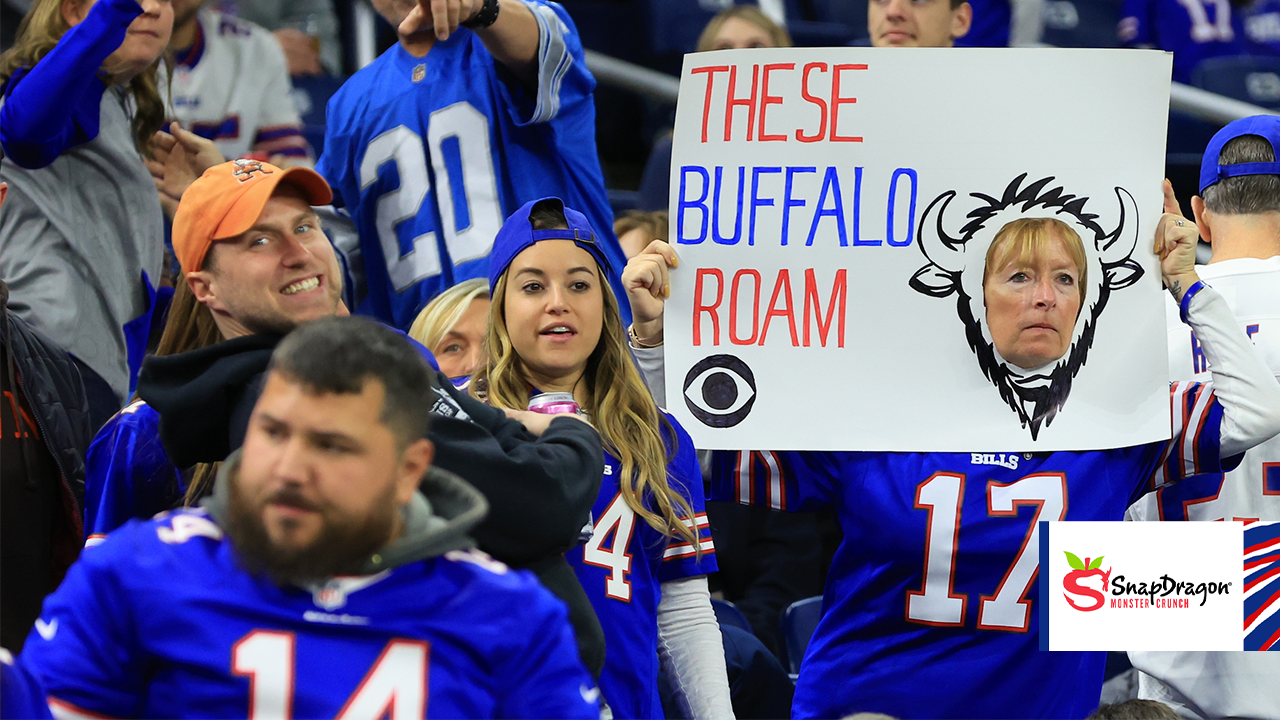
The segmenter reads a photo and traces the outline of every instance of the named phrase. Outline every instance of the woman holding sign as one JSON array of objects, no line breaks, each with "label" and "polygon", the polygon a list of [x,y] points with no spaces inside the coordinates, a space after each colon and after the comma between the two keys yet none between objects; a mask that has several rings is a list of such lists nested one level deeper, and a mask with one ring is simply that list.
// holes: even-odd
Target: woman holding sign
[{"label": "woman holding sign", "polygon": [[[1245,450],[1280,432],[1280,385],[1253,352],[1221,296],[1199,281],[1194,265],[1196,226],[1175,214],[1161,217],[1154,244],[1166,285],[1201,342],[1213,374],[1213,384],[1176,383],[1171,386],[1173,440],[1132,447],[1081,452],[1001,453],[987,446],[974,453],[761,452],[717,453],[712,498],[761,502],[786,511],[835,506],[845,537],[832,562],[821,620],[808,647],[795,693],[793,717],[838,717],[854,712],[882,712],[905,718],[1083,718],[1097,707],[1105,662],[1102,652],[1039,652],[1038,520],[1121,520],[1127,506],[1156,483],[1173,482],[1189,474],[1227,471]],[[1087,281],[1082,240],[1071,227],[1054,219],[1035,218],[1005,224],[987,252],[983,284],[987,325],[996,351],[1007,362],[1027,371],[1047,366],[1069,352]],[[644,264],[651,272],[624,272],[624,284],[649,296],[633,303],[636,335],[656,341],[662,321],[652,310],[665,294],[669,262],[655,269],[652,255]]]},{"label": "woman holding sign", "polygon": [[508,219],[495,239],[490,262],[491,311],[485,358],[470,385],[470,392],[495,406],[515,410],[582,413],[598,428],[605,443],[605,473],[593,513],[594,529],[587,544],[566,554],[595,609],[606,636],[606,659],[599,685],[616,719],[661,717],[657,680],[660,661],[691,718],[732,718],[722,646],[704,575],[717,569],[704,506],[701,474],[690,438],[672,418],[657,409],[630,358],[617,301],[606,281],[609,265],[586,218],[554,197],[527,203]]}]

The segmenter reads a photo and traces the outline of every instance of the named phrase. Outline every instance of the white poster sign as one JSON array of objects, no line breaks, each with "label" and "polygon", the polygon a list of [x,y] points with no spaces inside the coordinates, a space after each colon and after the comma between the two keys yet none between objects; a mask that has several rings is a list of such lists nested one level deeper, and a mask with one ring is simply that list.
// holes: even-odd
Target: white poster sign
[{"label": "white poster sign", "polygon": [[1243,523],[1235,522],[1041,522],[1040,633],[1041,650],[1239,651],[1246,648],[1244,624],[1246,593],[1249,588],[1241,558],[1246,535]]},{"label": "white poster sign", "polygon": [[[665,312],[668,403],[700,447],[727,449],[1006,451],[1085,449],[1134,445],[1170,437],[1161,275],[1151,245],[1160,211],[1171,56],[1156,51],[1022,49],[963,50],[844,48],[729,51],[686,55],[673,147],[670,239],[680,256]],[[1077,289],[1050,320],[1029,326],[1027,309],[988,295],[984,274],[988,250],[1000,229],[1021,218],[1053,218],[1063,238],[1073,232],[1084,265],[1061,278]],[[1023,353],[1018,337],[1031,337],[1049,350]],[[1069,252],[1064,238],[1049,244],[1059,252]]]}]

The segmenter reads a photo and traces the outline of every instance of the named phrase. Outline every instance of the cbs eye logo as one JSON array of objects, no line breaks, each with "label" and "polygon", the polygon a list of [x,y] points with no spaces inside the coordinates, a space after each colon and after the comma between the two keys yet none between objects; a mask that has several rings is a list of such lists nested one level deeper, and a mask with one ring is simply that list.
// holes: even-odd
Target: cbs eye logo
[{"label": "cbs eye logo", "polygon": [[741,359],[731,355],[723,354],[707,357],[695,364],[686,375],[683,385],[685,402],[691,413],[701,422],[709,427],[726,428],[740,424],[751,411],[756,399],[756,386],[753,373]]}]

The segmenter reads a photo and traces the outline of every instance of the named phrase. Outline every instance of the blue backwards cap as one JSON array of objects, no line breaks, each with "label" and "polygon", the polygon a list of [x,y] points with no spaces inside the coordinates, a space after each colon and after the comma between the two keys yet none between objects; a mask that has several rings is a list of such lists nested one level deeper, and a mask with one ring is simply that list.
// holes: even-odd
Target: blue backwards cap
[{"label": "blue backwards cap", "polygon": [[[564,205],[563,200],[556,197],[545,197],[525,203],[509,217],[494,239],[489,266],[489,287],[492,292],[498,280],[518,254],[539,241],[557,239],[570,240],[591,254],[599,266],[604,277],[608,278],[612,271],[598,237],[583,214]],[[536,204],[547,200],[555,202],[562,210],[569,228],[534,230],[529,218],[531,211]]]},{"label": "blue backwards cap", "polygon": [[1219,160],[1222,149],[1230,140],[1247,135],[1257,135],[1267,140],[1280,161],[1280,116],[1258,115],[1237,120],[1228,124],[1216,133],[1209,143],[1203,155],[1199,183],[1199,193],[1203,196],[1204,190],[1225,178],[1249,175],[1280,175],[1280,162],[1261,162],[1220,165]]}]

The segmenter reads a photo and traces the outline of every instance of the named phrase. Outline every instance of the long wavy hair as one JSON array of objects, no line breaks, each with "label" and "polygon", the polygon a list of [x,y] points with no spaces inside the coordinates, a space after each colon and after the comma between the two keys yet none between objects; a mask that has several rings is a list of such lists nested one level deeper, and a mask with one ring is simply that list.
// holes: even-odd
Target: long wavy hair
[{"label": "long wavy hair", "polygon": [[[158,356],[167,356],[207,347],[223,341],[224,337],[216,324],[210,310],[196,299],[184,278],[179,277],[161,338],[154,354]],[[211,489],[221,463],[198,463],[193,469],[183,501],[185,505],[193,505]]]},{"label": "long wavy hair", "polygon": [[[36,0],[19,26],[15,44],[0,57],[0,87],[4,86],[18,70],[33,67],[54,48],[62,37],[70,28],[61,10],[62,0]],[[147,69],[132,78],[128,83],[128,90],[133,106],[132,128],[135,145],[144,156],[152,158],[152,137],[165,124],[165,103],[159,87],[158,70],[161,63],[169,64],[167,52]],[[85,0],[70,0],[82,4]]]},{"label": "long wavy hair", "polygon": [[[602,292],[604,306],[602,336],[588,360],[582,381],[586,383],[583,407],[602,436],[606,449],[621,461],[620,489],[627,505],[650,526],[667,536],[691,543],[700,558],[702,551],[691,505],[671,484],[675,481],[667,475],[667,464],[676,451],[677,437],[668,420],[660,414],[631,357],[617,299],[597,267],[597,280]],[[486,337],[486,358],[470,384],[470,393],[496,407],[526,410],[531,390],[506,325],[504,307],[509,272],[504,272],[493,288],[489,331]],[[657,512],[646,506],[645,498],[651,498]]]}]

